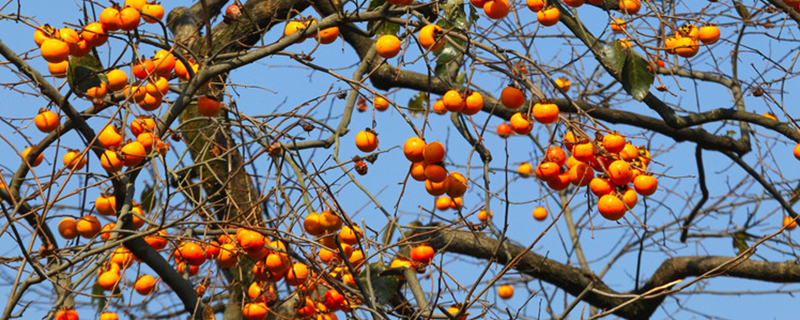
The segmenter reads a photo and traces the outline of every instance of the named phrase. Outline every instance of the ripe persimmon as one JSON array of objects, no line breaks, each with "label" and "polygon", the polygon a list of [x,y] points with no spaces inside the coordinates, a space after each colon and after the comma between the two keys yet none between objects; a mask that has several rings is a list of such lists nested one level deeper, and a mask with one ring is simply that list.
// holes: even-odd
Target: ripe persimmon
[{"label": "ripe persimmon", "polygon": [[141,16],[139,10],[130,7],[126,7],[119,12],[119,16],[120,22],[119,28],[124,31],[131,31],[135,29],[139,26]]},{"label": "ripe persimmon", "polygon": [[189,264],[194,266],[198,266],[203,264],[206,260],[206,255],[203,248],[195,242],[183,242],[174,253],[175,259],[183,260]]},{"label": "ripe persimmon", "polygon": [[525,135],[531,132],[533,128],[533,122],[520,112],[516,112],[518,113],[514,113],[510,119],[510,126],[514,132],[521,135]]},{"label": "ripe persimmon", "polygon": [[102,227],[99,221],[96,217],[90,215],[86,215],[77,220],[76,227],[77,231],[81,237],[88,239],[94,238],[100,231]]},{"label": "ripe persimmon", "polygon": [[438,99],[433,103],[432,108],[434,113],[439,114],[444,114],[448,112],[447,108],[444,105],[444,103],[442,99]]},{"label": "ripe persimmon", "polygon": [[563,0],[565,1],[563,2],[569,6],[576,8],[581,6],[583,5],[585,1],[583,0]]},{"label": "ripe persimmon", "polygon": [[621,186],[625,185],[632,180],[632,174],[631,167],[625,160],[621,160],[614,161],[606,168],[608,172],[609,178],[614,184]]},{"label": "ripe persimmon", "polygon": [[389,59],[395,57],[400,52],[401,48],[401,42],[396,36],[391,34],[383,35],[376,41],[376,50],[379,55],[385,59]]},{"label": "ripe persimmon", "polygon": [[526,4],[529,9],[534,12],[537,13],[543,9],[544,5],[545,5],[544,0],[526,0]]},{"label": "ripe persimmon", "polygon": [[116,31],[120,29],[122,22],[120,16],[119,7],[114,5],[109,7],[108,7],[101,11],[100,18],[100,22],[106,31]]},{"label": "ripe persimmon", "polygon": [[98,278],[97,284],[105,291],[113,291],[116,287],[120,280],[120,275],[117,273],[111,271],[107,271],[102,273]]},{"label": "ripe persimmon", "polygon": [[533,175],[533,168],[531,164],[526,162],[521,164],[517,167],[517,173],[518,173],[523,177],[529,177],[532,173]]},{"label": "ripe persimmon", "polygon": [[315,236],[323,234],[326,229],[320,225],[319,218],[319,214],[314,212],[310,212],[305,218],[303,224],[305,230],[309,235]]},{"label": "ripe persimmon", "polygon": [[419,42],[423,49],[433,51],[439,50],[444,44],[443,29],[439,26],[434,24],[430,24],[421,28],[418,34],[418,38]]},{"label": "ripe persimmon", "polygon": [[52,63],[48,62],[48,70],[52,76],[56,77],[57,78],[65,78],[67,75],[68,70],[69,66],[69,60],[64,60],[64,61],[56,63]]},{"label": "ripe persimmon", "polygon": [[214,98],[209,96],[203,96],[198,99],[197,106],[198,112],[202,115],[208,117],[213,117],[219,114],[221,110],[221,102]]},{"label": "ripe persimmon", "polygon": [[714,26],[705,26],[699,29],[697,38],[704,44],[710,45],[715,43],[719,40],[720,36],[720,31],[718,27]]},{"label": "ripe persimmon", "polygon": [[73,239],[79,236],[77,229],[77,224],[74,218],[66,217],[61,220],[58,225],[58,232],[63,238],[68,240]]},{"label": "ripe persimmon", "polygon": [[424,181],[427,179],[425,174],[425,170],[427,166],[427,164],[423,161],[419,161],[421,162],[415,162],[411,164],[410,173],[411,176],[414,180],[419,181]]},{"label": "ripe persimmon", "polygon": [[430,263],[435,253],[433,248],[429,245],[425,244],[421,244],[411,249],[410,254],[411,259],[417,262],[426,264]]},{"label": "ripe persimmon", "polygon": [[50,110],[41,109],[34,119],[34,122],[36,126],[40,131],[45,133],[49,133],[53,131],[59,127],[60,121],[58,114]]},{"label": "ripe persimmon", "polygon": [[793,150],[793,153],[796,159],[800,160],[800,143],[798,143]]},{"label": "ripe persimmon", "polygon": [[786,230],[792,230],[796,228],[797,227],[797,223],[794,219],[789,216],[784,216],[782,220],[782,226],[785,227]]},{"label": "ripe persimmon", "polygon": [[320,214],[319,220],[320,224],[325,230],[329,232],[333,232],[338,230],[342,228],[343,223],[342,218],[337,214],[329,210],[323,210]]},{"label": "ripe persimmon", "polygon": [[447,180],[449,180],[449,185],[448,189],[446,193],[451,197],[457,200],[459,208],[460,204],[461,198],[465,193],[468,187],[468,184],[466,179],[461,173],[457,172],[450,172],[448,176]]},{"label": "ripe persimmon", "polygon": [[641,8],[641,4],[639,0],[619,0],[619,9],[621,12],[626,13],[630,15],[634,15],[638,13]]},{"label": "ripe persimmon", "polygon": [[634,189],[630,187],[627,187],[622,193],[622,199],[626,206],[628,210],[629,210],[635,207],[635,206],[638,202],[638,196]]},{"label": "ripe persimmon", "polygon": [[610,180],[603,178],[599,177],[595,177],[590,181],[589,187],[593,194],[599,197],[604,195],[609,194],[613,191],[615,187]]},{"label": "ripe persimmon", "polygon": [[156,23],[163,18],[165,11],[162,5],[155,3],[151,4],[147,3],[140,9],[142,14],[141,17],[145,22],[150,23]]},{"label": "ripe persimmon", "polygon": [[514,293],[514,289],[512,286],[505,284],[507,285],[501,285],[498,289],[498,296],[502,299],[507,300],[505,299],[509,299],[512,297]]},{"label": "ripe persimmon", "polygon": [[591,181],[595,176],[595,173],[591,166],[584,163],[579,163],[570,169],[569,172],[570,182],[574,185],[581,187],[589,185]]},{"label": "ripe persimmon", "polygon": [[559,109],[557,105],[553,103],[545,102],[541,102],[535,104],[533,108],[532,114],[535,120],[540,123],[547,124],[555,122],[558,118],[559,113]]},{"label": "ripe persimmon", "polygon": [[465,101],[461,94],[456,90],[450,89],[452,90],[447,91],[442,98],[445,108],[449,111],[454,112],[458,112],[465,108]]},{"label": "ripe persimmon", "polygon": [[514,134],[513,130],[508,123],[502,122],[504,123],[500,123],[497,127],[497,134],[502,138],[506,138]]},{"label": "ripe persimmon", "polygon": [[[100,320],[118,320],[119,318],[116,312],[104,312],[100,314],[99,319]],[[77,319],[78,318],[74,319],[77,320]]]},{"label": "ripe persimmon", "polygon": [[133,141],[123,146],[120,150],[125,167],[133,167],[139,164],[144,160],[146,155],[146,151],[144,147],[139,141]]},{"label": "ripe persimmon", "polygon": [[500,97],[502,104],[506,107],[510,109],[517,109],[521,107],[524,103],[525,99],[525,95],[521,90],[517,88],[512,86],[508,86],[502,90]]},{"label": "ripe persimmon", "polygon": [[546,209],[544,207],[538,206],[540,207],[536,207],[533,211],[533,218],[538,221],[544,221],[547,217],[548,213]]},{"label": "ripe persimmon", "polygon": [[146,5],[148,0],[125,0],[124,5],[124,7],[131,7],[137,10],[137,11],[141,11],[145,5]]},{"label": "ripe persimmon", "polygon": [[376,110],[380,111],[384,111],[388,109],[390,104],[386,99],[380,96],[376,96],[373,100],[373,106]]},{"label": "ripe persimmon", "polygon": [[236,265],[239,261],[238,256],[236,249],[236,245],[232,243],[228,243],[226,244],[222,244],[220,247],[219,253],[217,254],[216,259],[221,267],[226,268],[230,268]]},{"label": "ripe persimmon", "polygon": [[610,133],[603,136],[602,145],[605,150],[611,153],[619,153],[624,149],[626,142],[625,138],[622,136],[614,133]]},{"label": "ripe persimmon", "polygon": [[637,193],[644,196],[649,196],[654,194],[657,189],[658,185],[658,181],[655,177],[643,174],[636,177],[633,181],[633,186]]},{"label": "ripe persimmon", "polygon": [[412,137],[407,139],[403,146],[403,151],[405,156],[409,161],[416,162],[420,162],[424,160],[423,152],[426,146],[425,141],[418,137]]},{"label": "ripe persimmon", "polygon": [[598,210],[603,217],[609,220],[614,221],[619,220],[624,215],[626,211],[625,204],[622,200],[615,195],[611,194],[607,194],[600,197],[597,203],[598,207]]},{"label": "ripe persimmon", "polygon": [[108,172],[114,172],[122,170],[124,165],[124,161],[118,157],[116,150],[108,150],[104,151],[100,158],[100,162],[102,167]]},{"label": "ripe persimmon", "polygon": [[378,145],[378,139],[376,134],[372,130],[369,129],[358,132],[355,138],[355,143],[357,147],[360,151],[368,153],[373,151],[377,149]]},{"label": "ripe persimmon", "polygon": [[65,42],[59,39],[53,38],[45,40],[40,48],[42,56],[47,62],[54,63],[58,63],[64,61],[68,59],[70,53],[70,49],[69,45]]},{"label": "ripe persimmon", "polygon": [[286,283],[290,285],[297,286],[306,283],[309,277],[310,273],[307,266],[302,263],[294,263],[290,269],[286,272],[285,279]]},{"label": "ripe persimmon", "polygon": [[423,160],[428,164],[436,164],[443,161],[445,156],[445,150],[444,146],[441,142],[435,141],[425,145],[422,151]]},{"label": "ripe persimmon", "polygon": [[250,302],[245,304],[242,308],[242,313],[246,320],[264,320],[268,316],[269,310],[265,302]]},{"label": "ripe persimmon", "polygon": [[558,191],[566,189],[571,183],[571,181],[569,171],[565,171],[565,172],[560,173],[557,178],[553,179],[554,180],[547,181],[548,187],[549,187],[554,190]]},{"label": "ripe persimmon", "polygon": [[159,230],[154,234],[145,236],[144,239],[154,250],[159,251],[165,248],[169,242],[165,235],[167,234],[165,230]]},{"label": "ripe persimmon", "polygon": [[483,95],[478,92],[472,91],[464,100],[464,106],[461,112],[465,115],[472,115],[476,114],[482,110],[484,103]]},{"label": "ripe persimmon", "polygon": [[452,200],[449,196],[441,196],[435,199],[435,208],[441,211],[445,211],[451,208],[451,204]]},{"label": "ripe persimmon", "polygon": [[81,32],[81,38],[86,41],[88,45],[92,47],[96,47],[102,45],[106,43],[108,39],[108,34],[105,28],[102,23],[98,22],[94,22],[86,25]]},{"label": "ripe persimmon", "polygon": [[509,12],[510,8],[510,3],[506,0],[487,0],[483,6],[484,11],[489,18],[494,19],[501,19],[507,16]]},{"label": "ripe persimmon", "polygon": [[493,216],[493,215],[492,211],[482,210],[481,209],[478,213],[478,219],[481,221],[486,221]]},{"label": "ripe persimmon", "polygon": [[136,292],[141,295],[145,296],[151,294],[155,289],[156,280],[153,276],[149,275],[143,275],[135,281],[134,287]]},{"label": "ripe persimmon", "polygon": [[552,6],[546,9],[543,9],[537,12],[537,20],[544,26],[552,26],[558,23],[560,16],[560,11],[555,7]]},{"label": "ripe persimmon", "polygon": [[558,166],[556,163],[547,161],[549,162],[544,162],[539,164],[536,169],[536,176],[541,180],[545,181],[549,181],[556,178],[560,174],[561,166]]},{"label": "ripe persimmon", "polygon": [[569,91],[569,90],[571,86],[571,82],[568,78],[564,77],[560,77],[554,80],[554,81],[556,85],[561,91],[565,92]]},{"label": "ripe persimmon", "polygon": [[[30,165],[31,167],[35,167],[39,165],[40,165],[43,160],[43,155],[41,152],[33,161]],[[24,162],[27,159],[28,155],[33,149],[34,148],[30,146],[26,148],[25,148],[21,154]]]},{"label": "ripe persimmon", "polygon": [[595,158],[595,149],[594,145],[590,142],[586,142],[584,143],[580,143],[575,145],[572,150],[573,157],[577,160],[581,162],[588,162]]},{"label": "ripe persimmon", "polygon": [[431,195],[435,196],[439,196],[445,194],[449,190],[450,184],[450,179],[446,179],[441,182],[433,182],[429,180],[425,180],[425,187],[427,192]]},{"label": "ripe persimmon", "polygon": [[447,178],[448,174],[447,170],[443,167],[439,165],[435,164],[428,164],[425,169],[425,173],[426,179],[435,182],[440,182]]},{"label": "ripe persimmon", "polygon": [[[682,37],[678,38],[673,49],[675,53],[682,57],[687,58],[692,57],[698,53],[699,49],[699,45],[698,40],[690,37]],[[632,1],[628,0],[626,1]]]},{"label": "ripe persimmon", "polygon": [[613,18],[610,24],[610,27],[613,32],[618,33],[622,33],[627,27],[627,23],[625,20],[621,19]]},{"label": "ripe persimmon", "polygon": [[343,226],[339,233],[339,237],[342,242],[351,245],[355,245],[362,236],[361,230],[358,226],[352,225],[354,226]]}]

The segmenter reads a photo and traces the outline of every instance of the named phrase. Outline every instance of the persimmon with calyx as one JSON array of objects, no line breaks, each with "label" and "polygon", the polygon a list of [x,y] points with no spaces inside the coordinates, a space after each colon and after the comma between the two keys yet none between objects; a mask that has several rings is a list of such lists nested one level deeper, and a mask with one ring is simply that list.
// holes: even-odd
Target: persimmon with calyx
[{"label": "persimmon with calyx", "polygon": [[440,182],[447,178],[448,174],[447,170],[443,167],[439,165],[435,164],[428,164],[425,169],[425,175],[427,180],[434,182]]},{"label": "persimmon with calyx", "polygon": [[618,33],[622,33],[627,27],[627,23],[625,20],[621,19],[613,18],[610,24],[610,27],[613,32]]},{"label": "persimmon with calyx", "polygon": [[140,116],[133,120],[129,126],[131,133],[135,136],[137,136],[144,132],[151,132],[155,130],[156,122],[150,117],[144,116]]},{"label": "persimmon with calyx", "polygon": [[626,211],[625,204],[622,200],[615,195],[611,194],[601,196],[597,203],[598,210],[603,217],[609,220],[614,221],[619,220],[624,215]]},{"label": "persimmon with calyx", "polygon": [[125,167],[133,167],[138,165],[143,162],[146,156],[146,151],[144,146],[140,142],[136,141],[132,141],[123,146],[120,150]]},{"label": "persimmon with calyx", "polygon": [[508,86],[501,91],[501,97],[500,95],[501,102],[504,106],[510,109],[517,109],[521,107],[524,103],[525,99],[525,95],[521,90],[517,88],[512,86]]},{"label": "persimmon with calyx", "polygon": [[439,114],[446,114],[448,111],[446,107],[445,108],[444,103],[442,99],[438,99],[433,103],[432,108],[434,113]]},{"label": "persimmon with calyx", "polygon": [[109,90],[113,91],[117,91],[123,89],[128,83],[128,79],[127,74],[123,71],[119,69],[115,69],[109,71],[106,75],[108,80],[108,84],[107,86]]},{"label": "persimmon with calyx", "polygon": [[368,129],[358,132],[355,138],[355,143],[357,147],[360,151],[368,153],[373,151],[377,149],[378,145],[378,139],[376,134],[371,129],[367,128]]},{"label": "persimmon with calyx", "polygon": [[68,45],[69,49],[71,55],[77,56],[81,56],[79,52],[80,48],[79,49],[80,35],[73,28],[65,27],[58,30],[58,37]]},{"label": "persimmon with calyx", "polygon": [[142,14],[141,17],[145,22],[150,23],[156,23],[163,18],[165,11],[162,5],[153,3],[147,3],[140,9]]},{"label": "persimmon with calyx", "polygon": [[447,91],[442,98],[445,107],[448,111],[455,112],[460,112],[465,106],[465,101],[461,94],[456,90],[450,89],[452,90]]},{"label": "persimmon with calyx", "polygon": [[554,81],[556,85],[561,91],[565,92],[569,91],[569,90],[571,86],[571,82],[568,78],[564,77],[560,77],[554,80]]},{"label": "persimmon with calyx", "polygon": [[550,146],[545,154],[544,160],[547,161],[556,163],[559,167],[563,166],[566,162],[567,157],[565,151],[561,148],[557,146]]},{"label": "persimmon with calyx", "polygon": [[441,142],[435,141],[425,145],[422,152],[423,160],[428,164],[436,164],[443,161],[445,156],[445,150],[444,146]]},{"label": "persimmon with calyx", "polygon": [[545,102],[536,103],[533,108],[532,114],[535,120],[540,123],[547,124],[555,122],[558,118],[559,112],[559,108],[555,103]]},{"label": "persimmon with calyx", "polygon": [[153,276],[149,275],[143,275],[135,281],[134,287],[136,292],[141,295],[145,296],[151,294],[155,289],[156,280]]},{"label": "persimmon with calyx", "polygon": [[144,239],[154,250],[159,251],[165,248],[169,242],[165,235],[167,234],[165,230],[159,230],[154,234],[145,236]]},{"label": "persimmon with calyx", "polygon": [[543,9],[537,12],[537,20],[544,26],[552,26],[558,23],[560,16],[560,11],[555,7],[548,7],[550,8]]},{"label": "persimmon with calyx", "polygon": [[658,179],[652,176],[642,174],[633,179],[633,186],[637,193],[644,196],[649,196],[655,193],[657,189],[658,185]]},{"label": "persimmon with calyx", "polygon": [[533,122],[520,112],[516,112],[518,113],[514,113],[510,119],[510,126],[514,132],[521,135],[525,135],[531,132],[533,128]]},{"label": "persimmon with calyx", "polygon": [[383,35],[376,41],[376,50],[379,55],[385,59],[389,59],[395,57],[400,52],[401,48],[401,42],[396,36],[391,34]]},{"label": "persimmon with calyx", "polygon": [[510,285],[505,284],[507,285],[503,285],[498,288],[498,296],[502,299],[506,300],[511,298],[512,297],[513,297],[514,292],[514,288]]},{"label": "persimmon with calyx", "polygon": [[120,275],[117,273],[111,271],[107,271],[102,273],[98,278],[97,285],[101,287],[104,291],[113,291],[117,286],[120,281]]},{"label": "persimmon with calyx", "polygon": [[81,32],[81,38],[86,41],[88,45],[92,47],[96,47],[102,45],[106,43],[108,39],[108,34],[105,28],[102,23],[98,22],[94,22],[86,25]]},{"label": "persimmon with calyx", "polygon": [[352,225],[354,226],[343,226],[339,233],[339,237],[342,242],[350,245],[354,245],[358,243],[358,239],[362,238],[362,234],[361,230],[358,226]]},{"label": "persimmon with calyx", "polygon": [[484,100],[482,95],[478,92],[474,91],[467,95],[467,96],[464,100],[464,108],[460,111],[465,115],[472,115],[476,114],[482,110],[484,104]]},{"label": "persimmon with calyx", "polygon": [[56,29],[48,24],[39,27],[35,30],[34,35],[34,40],[37,46],[37,47],[41,47],[44,42],[48,39],[52,38],[52,35],[56,34]]},{"label": "persimmon with calyx", "polygon": [[100,194],[95,201],[95,206],[96,212],[102,215],[108,216],[112,216],[116,215],[116,199],[114,195],[104,194]]},{"label": "persimmon with calyx", "polygon": [[699,44],[698,40],[690,37],[681,37],[683,38],[678,38],[673,49],[675,53],[682,57],[687,58],[692,57],[698,53],[699,49]]},{"label": "persimmon with calyx", "polygon": [[602,141],[602,145],[605,150],[611,153],[617,153],[621,152],[624,148],[626,143],[626,139],[622,136],[614,133],[610,133],[603,136]]},{"label": "persimmon with calyx", "polygon": [[236,265],[239,261],[238,256],[236,249],[236,245],[232,243],[221,244],[219,252],[216,257],[216,259],[220,266],[224,268],[230,268]]},{"label": "persimmon with calyx", "polygon": [[595,152],[596,150],[594,146],[591,142],[586,142],[584,143],[580,143],[574,146],[572,150],[573,157],[579,161],[584,162],[588,162],[595,158]]},{"label": "persimmon with calyx", "polygon": [[106,31],[116,31],[120,29],[122,23],[118,6],[114,5],[108,7],[101,11],[100,16],[100,22]]},{"label": "persimmon with calyx", "polygon": [[433,248],[429,245],[425,244],[421,244],[411,249],[410,254],[411,259],[417,262],[425,264],[429,264],[431,261],[435,253]]},{"label": "persimmon with calyx", "polygon": [[420,29],[418,34],[418,38],[419,42],[423,49],[431,51],[435,51],[440,49],[444,44],[443,30],[440,26],[433,24],[429,24]]},{"label": "persimmon with calyx", "polygon": [[448,185],[447,195],[455,199],[460,201],[461,197],[465,194],[468,187],[468,184],[466,179],[461,173],[457,172],[450,172],[447,179],[445,179],[449,181]]},{"label": "persimmon with calyx", "polygon": [[106,148],[119,147],[122,142],[123,138],[119,133],[117,128],[113,125],[106,125],[101,131],[98,135],[98,140],[101,145]]},{"label": "persimmon with calyx", "polygon": [[411,137],[405,141],[403,147],[403,151],[405,156],[409,161],[416,162],[420,162],[425,159],[423,154],[426,144],[424,140],[418,137]]},{"label": "persimmon with calyx", "polygon": [[174,253],[175,258],[186,262],[191,265],[197,266],[201,265],[205,262],[207,258],[203,248],[195,242],[183,242]]},{"label": "persimmon with calyx", "polygon": [[571,183],[571,181],[569,171],[564,171],[559,174],[557,178],[547,181],[547,185],[552,189],[558,191],[566,189]]},{"label": "persimmon with calyx", "polygon": [[538,221],[544,221],[547,217],[548,213],[546,209],[544,207],[538,206],[540,207],[536,207],[533,211],[533,218]]},{"label": "persimmon with calyx", "polygon": [[40,109],[39,113],[35,116],[34,121],[35,125],[40,131],[45,133],[49,133],[56,130],[60,124],[60,120],[58,115],[54,111],[44,109]]},{"label": "persimmon with calyx", "polygon": [[67,217],[61,220],[58,225],[58,232],[63,238],[68,240],[73,239],[79,236],[75,219]]},{"label": "persimmon with calyx", "polygon": [[320,224],[325,230],[329,232],[333,232],[338,230],[342,228],[343,223],[342,218],[337,214],[331,211],[327,210],[323,210],[320,214]]},{"label": "persimmon with calyx", "polygon": [[139,26],[141,17],[139,10],[135,9],[131,7],[127,7],[122,9],[119,13],[120,23],[119,28],[124,31],[131,31],[135,29]]}]

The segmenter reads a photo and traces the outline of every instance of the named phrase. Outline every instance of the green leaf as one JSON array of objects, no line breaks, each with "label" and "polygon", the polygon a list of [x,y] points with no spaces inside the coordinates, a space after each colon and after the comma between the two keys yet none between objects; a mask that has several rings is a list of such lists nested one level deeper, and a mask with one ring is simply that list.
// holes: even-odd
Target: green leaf
[{"label": "green leaf", "polygon": [[627,57],[621,76],[621,82],[625,90],[637,101],[641,101],[646,97],[649,92],[650,88],[654,81],[654,74],[650,71],[648,61],[641,56],[635,53],[631,53]]},{"label": "green leaf", "polygon": [[90,88],[100,86],[101,81],[107,83],[107,79],[105,73],[102,73],[103,68],[101,62],[95,57],[91,55],[87,55],[83,57],[72,57],[69,62],[68,81],[69,84],[72,89],[79,94],[82,95]]},{"label": "green leaf", "polygon": [[[394,276],[387,276],[379,277],[378,274],[387,269],[382,263],[373,263],[369,265],[371,286],[374,291],[369,294],[374,296],[378,304],[385,305],[389,303],[390,299],[394,296],[401,285],[400,280]],[[365,269],[360,275],[362,279],[366,278],[367,274]],[[369,291],[370,286],[366,286]]]},{"label": "green leaf", "polygon": [[[437,55],[437,65],[444,65],[450,62],[463,55],[463,53],[454,46],[448,42],[438,51],[434,53]],[[450,39],[455,41],[459,46],[463,47],[463,41],[456,39]]]},{"label": "green leaf", "polygon": [[622,70],[625,64],[627,57],[630,53],[629,49],[622,46],[618,41],[614,41],[611,45],[604,48],[603,60],[611,69],[616,70]]},{"label": "green leaf", "polygon": [[95,283],[92,289],[92,295],[91,304],[94,306],[98,313],[101,313],[105,306],[107,302],[105,295],[104,289]]},{"label": "green leaf", "polygon": [[410,113],[414,116],[423,113],[426,107],[427,100],[427,96],[426,92],[419,92],[409,99],[408,106]]},{"label": "green leaf", "polygon": [[749,249],[749,246],[746,241],[748,237],[745,233],[741,232],[736,232],[732,237],[732,243],[734,250],[736,253],[738,255],[745,251]]},{"label": "green leaf", "polygon": [[[388,34],[392,34],[396,35],[399,31],[400,27],[398,24],[380,20],[368,20],[367,30],[371,31],[374,30],[377,36]],[[382,6],[386,3],[386,0],[371,0],[367,11],[373,11]]]},{"label": "green leaf", "polygon": [[141,202],[141,206],[144,211],[149,214],[155,208],[155,204],[157,203],[156,199],[155,188],[149,184],[145,184],[140,196]]}]

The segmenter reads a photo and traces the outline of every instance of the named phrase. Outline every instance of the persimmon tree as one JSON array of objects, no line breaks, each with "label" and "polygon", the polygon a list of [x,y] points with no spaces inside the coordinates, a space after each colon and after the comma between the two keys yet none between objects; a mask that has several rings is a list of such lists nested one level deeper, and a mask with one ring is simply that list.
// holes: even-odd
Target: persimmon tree
[{"label": "persimmon tree", "polygon": [[[3,169],[0,207],[4,215],[3,289],[8,297],[1,318],[45,316],[60,319],[174,318],[217,319],[314,318],[435,319],[507,318],[647,318],[726,314],[718,305],[685,306],[680,296],[763,295],[786,304],[800,277],[791,229],[796,228],[800,139],[791,106],[791,89],[796,86],[798,1],[701,1],[577,0],[365,1],[204,0],[164,4],[141,0],[122,3],[86,1],[46,8],[24,1],[0,6],[3,97]],[[729,288],[738,279],[754,280],[758,290]]]}]

